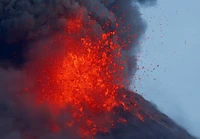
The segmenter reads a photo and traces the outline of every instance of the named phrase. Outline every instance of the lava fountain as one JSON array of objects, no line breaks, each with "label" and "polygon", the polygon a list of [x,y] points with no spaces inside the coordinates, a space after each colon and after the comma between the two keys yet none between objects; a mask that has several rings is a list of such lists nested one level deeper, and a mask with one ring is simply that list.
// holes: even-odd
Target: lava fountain
[{"label": "lava fountain", "polygon": [[[145,24],[142,19],[139,10],[138,3],[144,3],[149,0],[139,1],[128,0],[124,1],[118,0],[86,0],[82,1],[78,0],[59,0],[45,1],[47,0],[35,1],[28,0],[26,1],[21,0],[17,1],[6,1],[0,2],[0,41],[4,41],[2,49],[10,50],[10,47],[16,47],[19,56],[17,66],[19,68],[9,72],[17,74],[17,78],[7,80],[7,76],[3,77],[2,82],[6,82],[0,87],[5,89],[4,93],[0,95],[4,97],[0,102],[8,101],[13,103],[9,110],[14,113],[16,121],[13,126],[17,128],[24,139],[35,138],[41,138],[55,132],[64,134],[62,137],[54,137],[61,138],[73,134],[82,137],[93,137],[100,133],[106,133],[118,123],[125,123],[126,119],[122,116],[117,115],[116,107],[125,111],[139,110],[139,106],[132,100],[127,100],[127,95],[123,89],[129,85],[127,79],[134,75],[137,68],[136,59],[139,41],[145,30]],[[135,115],[143,122],[144,118],[138,111]],[[15,81],[16,85],[10,87]],[[67,131],[69,134],[62,133]]]},{"label": "lava fountain", "polygon": [[[68,22],[66,29],[68,33],[67,35],[59,35],[54,38],[56,43],[60,41],[62,42],[62,52],[52,58],[48,56],[40,59],[35,66],[32,62],[32,66],[37,67],[32,72],[28,67],[27,73],[36,76],[37,77],[36,88],[37,88],[36,92],[37,105],[39,106],[45,103],[50,109],[55,116],[59,116],[61,111],[67,110],[68,118],[64,121],[66,126],[78,130],[78,134],[82,136],[89,136],[94,135],[98,132],[108,132],[109,129],[113,127],[115,122],[113,119],[114,114],[113,108],[122,105],[126,109],[125,105],[122,101],[118,101],[117,95],[116,91],[124,86],[124,65],[126,61],[121,60],[121,51],[122,47],[117,42],[118,38],[115,30],[104,33],[98,36],[93,36],[93,33],[89,26],[93,26],[96,21],[85,23],[80,12],[80,14]],[[51,51],[48,46],[43,46],[46,51]],[[84,31],[84,35],[80,34]],[[86,24],[89,27],[85,27]]]},{"label": "lava fountain", "polygon": [[[137,69],[137,53],[140,48],[140,44],[139,40],[145,31],[146,25],[142,18],[138,4],[149,6],[157,3],[156,0],[0,0],[0,124],[0,138],[3,139],[13,138],[18,139],[59,139],[68,138],[72,139],[89,138],[137,138],[151,138],[162,137],[167,134],[171,133],[170,138],[184,138],[186,134],[164,115],[159,112],[151,105],[140,96],[124,89],[130,85],[128,81],[135,73]],[[178,129],[179,132],[175,133],[173,129]],[[166,127],[168,124],[170,128]]]}]

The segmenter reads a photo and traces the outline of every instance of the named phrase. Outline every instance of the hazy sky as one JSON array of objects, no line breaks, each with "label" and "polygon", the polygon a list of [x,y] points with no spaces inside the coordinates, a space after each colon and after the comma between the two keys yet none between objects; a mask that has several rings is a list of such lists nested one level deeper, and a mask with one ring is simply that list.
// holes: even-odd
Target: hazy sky
[{"label": "hazy sky", "polygon": [[[142,52],[140,55],[140,60],[139,65],[141,69],[137,72],[137,81],[136,82],[137,88],[140,94],[144,94],[145,98],[155,103],[158,107],[158,108],[185,128],[192,134],[200,138],[200,66],[200,6],[200,0],[194,0],[190,1],[186,0],[158,0],[158,3],[156,7],[142,8],[142,13],[148,24],[148,28],[142,44]],[[143,65],[145,69],[142,69]]]}]

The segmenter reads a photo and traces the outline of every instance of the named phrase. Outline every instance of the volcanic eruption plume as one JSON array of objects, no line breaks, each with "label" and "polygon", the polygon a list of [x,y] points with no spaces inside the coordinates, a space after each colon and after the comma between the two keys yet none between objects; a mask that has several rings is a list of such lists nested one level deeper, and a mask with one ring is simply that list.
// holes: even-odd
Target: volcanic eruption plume
[{"label": "volcanic eruption plume", "polygon": [[[136,1],[132,0],[2,0],[0,3],[0,38],[1,44],[0,51],[0,63],[1,67],[0,72],[0,120],[5,128],[0,133],[1,138],[5,137],[12,132],[13,136],[24,139],[43,139],[50,138],[54,139],[87,137],[91,138],[95,136],[99,133],[108,133],[111,128],[114,128],[117,122],[126,123],[126,118],[116,115],[115,107],[122,107],[123,111],[130,111],[133,109],[139,108],[135,102],[129,102],[133,106],[127,105],[126,95],[123,91],[119,92],[118,90],[129,86],[130,79],[133,77],[137,66],[137,56],[139,41],[145,30],[146,26],[141,17],[139,9],[138,3],[148,5],[155,4],[156,0],[140,0]],[[139,112],[135,116],[144,122],[144,119]]]}]

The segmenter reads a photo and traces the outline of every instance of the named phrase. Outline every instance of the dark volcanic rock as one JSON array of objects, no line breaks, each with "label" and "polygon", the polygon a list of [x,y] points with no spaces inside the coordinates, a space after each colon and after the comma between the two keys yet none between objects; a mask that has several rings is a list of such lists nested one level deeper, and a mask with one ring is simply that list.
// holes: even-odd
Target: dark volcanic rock
[{"label": "dark volcanic rock", "polygon": [[[188,132],[179,126],[169,118],[169,117],[162,113],[152,104],[139,95],[137,94],[123,89],[118,92],[125,91],[127,94],[127,103],[134,102],[139,107],[135,107],[136,111],[134,111],[132,115],[130,112],[126,112],[122,110],[118,111],[119,116],[124,118],[127,120],[126,124],[119,124],[113,129],[112,129],[108,135],[100,135],[96,138],[101,139],[131,139],[195,139],[195,137],[191,136]],[[137,115],[137,113],[140,113],[144,119],[144,121],[140,120],[137,116],[134,116],[134,114]]]}]

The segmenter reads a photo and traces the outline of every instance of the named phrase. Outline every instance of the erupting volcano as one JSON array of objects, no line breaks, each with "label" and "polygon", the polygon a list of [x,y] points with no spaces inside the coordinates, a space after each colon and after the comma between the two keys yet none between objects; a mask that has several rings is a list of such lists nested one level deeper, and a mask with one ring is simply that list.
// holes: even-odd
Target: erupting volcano
[{"label": "erupting volcano", "polygon": [[[193,138],[184,130],[179,127],[140,96],[132,92],[125,90],[128,88],[137,68],[137,53],[139,50],[139,40],[143,34],[146,26],[141,17],[138,4],[151,5],[156,3],[156,0],[89,0],[39,0],[34,1],[30,0],[10,0],[0,2],[0,39],[2,46],[0,49],[0,67],[1,65],[0,74],[1,77],[0,82],[0,120],[6,128],[0,132],[0,138],[6,139],[10,138],[29,139],[59,139],[68,138],[72,139],[89,138],[110,138],[108,139],[149,138],[163,137],[170,138],[191,139]],[[10,54],[14,51],[14,56]]]},{"label": "erupting volcano", "polygon": [[[63,52],[59,52],[57,56],[52,57],[39,58],[40,62],[36,62],[35,65],[31,62],[31,66],[35,67],[38,66],[38,68],[27,67],[27,77],[32,72],[31,76],[37,77],[36,87],[37,96],[37,104],[41,105],[46,103],[53,113],[59,116],[59,112],[67,107],[68,115],[69,117],[64,122],[67,126],[75,128],[81,136],[95,135],[98,132],[108,132],[110,128],[114,127],[116,121],[112,118],[117,116],[113,110],[114,107],[123,106],[124,110],[130,110],[123,100],[118,95],[116,90],[122,89],[126,82],[124,70],[125,68],[126,60],[122,60],[121,50],[127,46],[121,46],[117,43],[119,39],[116,31],[111,31],[103,33],[98,36],[93,36],[94,30],[90,28],[98,21],[84,22],[83,15],[80,14],[69,21],[66,29],[67,31],[67,35],[59,35],[53,43],[53,47],[57,42],[62,42]],[[48,46],[43,46],[44,50],[51,52]],[[126,120],[118,116],[118,121],[125,122]],[[121,92],[120,96],[126,97],[126,93]],[[143,120],[141,115],[138,113],[137,117]]]},{"label": "erupting volcano", "polygon": [[[113,39],[116,32],[112,32],[104,33],[98,37],[91,36],[93,31],[89,28],[84,27],[82,15],[79,15],[80,18],[70,21],[67,29],[68,33],[68,36],[61,36],[58,41],[64,42],[62,46],[67,48],[63,50],[63,54],[59,54],[56,58],[48,57],[44,58],[44,60],[39,62],[43,65],[39,65],[39,71],[35,73],[38,78],[37,83],[38,92],[37,97],[40,104],[45,102],[52,108],[58,112],[63,108],[70,107],[68,110],[71,118],[67,119],[66,125],[73,126],[74,123],[76,125],[81,135],[90,134],[96,134],[97,131],[107,131],[114,124],[111,116],[114,113],[111,112],[112,108],[124,102],[117,101],[117,96],[116,91],[123,86],[122,81],[123,81],[122,74],[124,68],[120,59],[121,55],[120,46],[116,44],[117,38]],[[83,28],[85,32],[83,37],[80,35]],[[91,26],[95,23],[87,23]],[[65,46],[70,46],[69,48]]]}]

